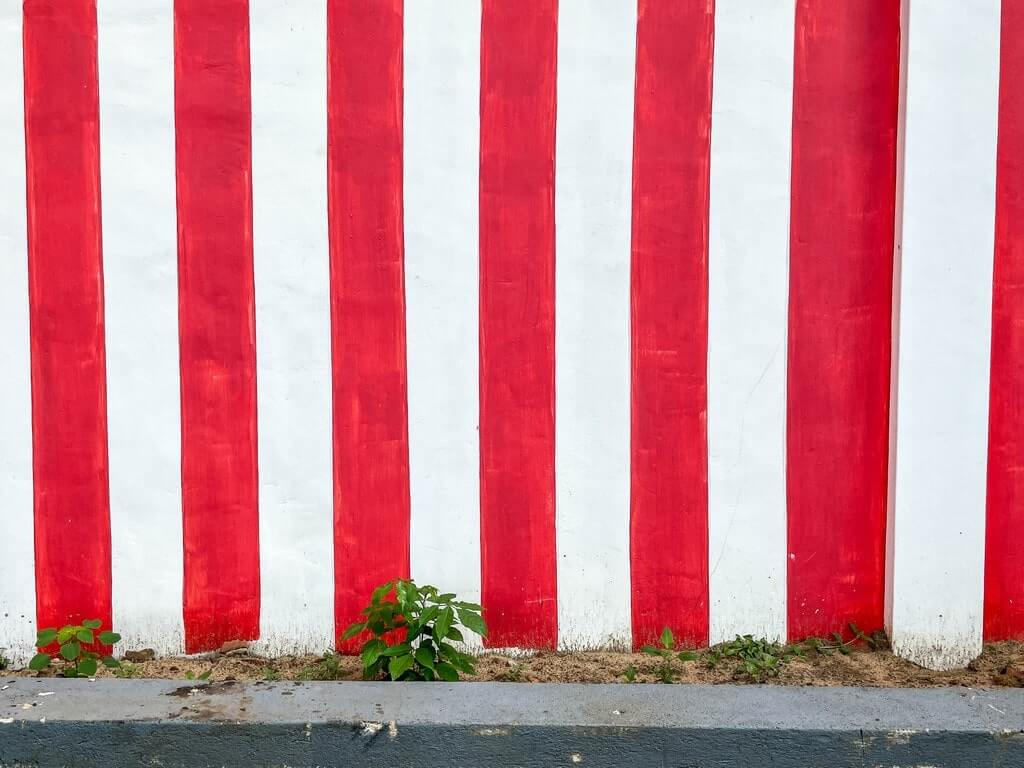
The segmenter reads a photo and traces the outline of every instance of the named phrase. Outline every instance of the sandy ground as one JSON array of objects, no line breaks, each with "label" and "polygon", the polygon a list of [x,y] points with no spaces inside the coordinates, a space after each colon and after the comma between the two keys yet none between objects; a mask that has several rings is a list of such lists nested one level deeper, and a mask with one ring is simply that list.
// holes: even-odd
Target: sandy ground
[{"label": "sandy ground", "polygon": [[[1002,643],[987,645],[982,655],[966,668],[947,672],[930,671],[898,658],[886,650],[853,649],[849,655],[809,653],[783,665],[777,677],[768,678],[764,682],[786,685],[897,687],[1024,687],[1024,643]],[[249,654],[248,649],[241,648],[226,652],[189,657],[155,659],[128,664],[126,677],[254,681],[259,680],[359,680],[361,671],[358,657],[318,656],[263,658]],[[485,654],[477,660],[477,673],[466,680],[533,683],[538,682],[627,683],[627,670],[635,683],[657,683],[661,659],[643,654],[604,652],[550,653],[514,657],[500,654]],[[674,682],[713,684],[753,681],[736,670],[736,664],[724,661],[712,669],[707,663],[707,650],[692,662],[672,661]],[[0,678],[37,674],[26,670],[0,672]],[[112,672],[102,669],[99,676],[111,677]]]}]

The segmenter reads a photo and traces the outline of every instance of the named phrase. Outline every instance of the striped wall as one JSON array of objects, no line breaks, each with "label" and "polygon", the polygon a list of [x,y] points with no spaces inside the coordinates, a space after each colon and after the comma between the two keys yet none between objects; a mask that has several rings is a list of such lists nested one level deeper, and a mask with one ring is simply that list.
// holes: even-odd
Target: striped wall
[{"label": "striped wall", "polygon": [[160,654],[204,651],[241,638],[265,653],[320,651],[334,644],[378,582],[408,575],[483,602],[492,647],[597,648],[644,644],[668,625],[690,645],[716,643],[742,632],[777,639],[887,627],[898,653],[935,668],[966,663],[986,641],[1024,637],[1024,121],[1016,83],[1024,72],[1024,5],[1014,0],[771,0],[375,0],[28,0],[0,5],[0,650],[19,662],[29,656],[36,626],[95,616]]}]

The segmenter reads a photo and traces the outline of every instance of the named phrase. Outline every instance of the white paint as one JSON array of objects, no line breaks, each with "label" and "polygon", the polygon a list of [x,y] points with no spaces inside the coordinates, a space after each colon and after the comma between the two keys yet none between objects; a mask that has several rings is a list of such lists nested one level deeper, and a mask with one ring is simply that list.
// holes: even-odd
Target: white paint
[{"label": "white paint", "polygon": [[910,4],[906,111],[900,323],[891,610],[892,641],[898,654],[929,667],[946,668],[964,664],[981,651],[982,625],[989,377],[1000,17],[1000,0],[940,0]]},{"label": "white paint", "polygon": [[733,0],[716,4],[711,150],[709,242],[708,458],[710,609],[710,642],[726,641],[741,633],[783,641],[786,635],[786,415],[790,191],[795,0],[753,4]]},{"label": "white paint", "polygon": [[19,664],[26,662],[34,652],[36,606],[35,601],[29,317],[26,224],[26,198],[21,3],[7,3],[0,11],[0,330],[0,504],[0,618],[0,654]]},{"label": "white paint", "polygon": [[250,15],[253,130],[253,195],[257,360],[257,397],[260,500],[261,640],[253,646],[262,653],[319,652],[333,646],[333,512],[331,402],[331,355],[326,180],[327,113],[326,4],[304,0],[250,0]]},{"label": "white paint", "polygon": [[173,95],[173,0],[100,0],[98,7],[98,44],[104,279],[108,401],[108,429],[113,600],[113,620],[126,648],[149,647],[164,655],[183,651],[182,596],[182,520],[180,458],[180,389],[178,344],[177,261]]},{"label": "white paint", "polygon": [[404,23],[404,189],[411,512],[411,571],[413,579],[480,601],[478,299],[479,57],[481,10],[479,0],[406,0]]},{"label": "white paint", "polygon": [[556,523],[559,647],[573,649],[631,645],[629,542],[630,481],[630,283],[633,102],[635,71],[636,5],[633,0],[563,0],[559,5],[556,144],[556,321]]}]

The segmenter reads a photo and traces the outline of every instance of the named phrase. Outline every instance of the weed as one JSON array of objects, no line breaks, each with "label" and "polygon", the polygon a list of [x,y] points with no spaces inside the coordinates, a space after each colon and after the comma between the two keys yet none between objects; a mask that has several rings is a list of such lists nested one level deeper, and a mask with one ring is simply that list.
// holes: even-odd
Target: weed
[{"label": "weed", "polygon": [[10,664],[10,660],[0,652],[0,671],[7,670]]},{"label": "weed", "polygon": [[783,665],[793,659],[804,655],[804,648],[800,645],[785,645],[763,639],[756,639],[750,635],[736,636],[735,640],[717,645],[710,649],[706,657],[706,664],[713,669],[726,660],[735,662],[734,675],[747,677],[755,682],[763,682],[766,678],[777,676]]},{"label": "weed", "polygon": [[263,679],[268,682],[275,682],[280,680],[281,676],[279,672],[275,669],[271,667],[265,667],[263,670]]},{"label": "weed", "polygon": [[646,645],[641,648],[643,653],[661,658],[662,662],[657,671],[659,679],[662,683],[670,684],[674,682],[676,673],[673,664],[675,659],[685,662],[696,660],[697,656],[696,652],[690,651],[678,651],[676,647],[676,641],[670,628],[665,627],[659,641],[660,646]]},{"label": "weed", "polygon": [[[42,649],[56,642],[59,647],[57,658],[62,666],[60,674],[67,678],[84,677],[91,677],[96,674],[99,663],[109,668],[118,669],[122,664],[111,656],[103,656],[85,647],[98,642],[103,645],[111,646],[121,640],[120,635],[111,631],[97,632],[103,623],[98,619],[83,621],[81,625],[66,625],[59,629],[49,628],[40,630],[37,635],[36,645],[37,649]],[[29,670],[40,671],[50,666],[55,657],[40,650],[29,663]]]},{"label": "weed", "polygon": [[508,670],[496,675],[494,680],[501,682],[522,682],[525,669],[525,665],[521,663],[516,662],[511,664]]},{"label": "weed", "polygon": [[362,646],[361,655],[365,680],[383,677],[392,680],[432,680],[457,681],[461,673],[474,674],[473,657],[454,648],[451,642],[464,642],[462,629],[486,637],[487,630],[479,605],[457,600],[454,593],[439,594],[439,589],[429,585],[420,587],[410,580],[397,580],[380,585],[371,595],[371,604],[361,612],[367,619],[349,626],[342,639],[349,639],[367,630],[374,636]]},{"label": "weed", "polygon": [[114,671],[115,676],[119,678],[128,679],[139,677],[140,672],[139,668],[135,665],[129,662],[122,662],[119,668],[115,668]]},{"label": "weed", "polygon": [[213,670],[212,668],[197,675],[192,671],[186,671],[186,679],[192,681],[208,681],[212,674]]},{"label": "weed", "polygon": [[628,683],[632,683],[636,680],[637,672],[636,667],[631,665],[624,670],[622,674]]},{"label": "weed", "polygon": [[328,681],[340,679],[346,674],[342,664],[342,657],[328,650],[324,655],[322,659],[312,666],[304,670],[300,673],[299,678],[303,680]]}]

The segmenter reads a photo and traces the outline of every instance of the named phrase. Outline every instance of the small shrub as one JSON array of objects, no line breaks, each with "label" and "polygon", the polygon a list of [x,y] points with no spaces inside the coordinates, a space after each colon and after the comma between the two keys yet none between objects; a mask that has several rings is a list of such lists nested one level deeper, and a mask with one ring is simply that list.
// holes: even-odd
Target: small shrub
[{"label": "small shrub", "polygon": [[[53,628],[42,629],[37,633],[36,647],[40,650],[29,663],[29,670],[40,671],[50,666],[53,661],[57,661],[62,665],[59,674],[68,678],[95,676],[100,663],[109,668],[118,669],[121,663],[111,656],[102,656],[86,647],[98,642],[103,645],[111,646],[121,640],[120,635],[109,630],[96,634],[102,623],[99,619],[83,620],[82,625],[66,625],[59,629]],[[59,645],[59,651],[56,657],[41,650],[55,642]]]},{"label": "small shrub", "polygon": [[[685,662],[697,660],[697,653],[692,651],[678,651],[673,633],[670,628],[665,627],[659,641],[660,646],[646,645],[641,648],[643,653],[661,658],[662,662],[657,671],[659,679],[662,683],[670,684],[674,682],[676,674],[673,663],[676,659]],[[633,675],[635,679],[635,669]],[[627,676],[627,680],[632,681]]]},{"label": "small shrub", "polygon": [[350,639],[367,630],[374,636],[363,644],[360,655],[365,679],[386,678],[392,680],[434,680],[457,681],[461,673],[474,674],[473,657],[456,649],[451,643],[465,641],[462,629],[486,637],[487,630],[479,605],[457,600],[454,593],[439,594],[438,588],[429,585],[420,587],[410,580],[398,580],[383,584],[372,592],[370,605],[362,611],[365,620],[352,624],[343,635],[343,639]]}]

